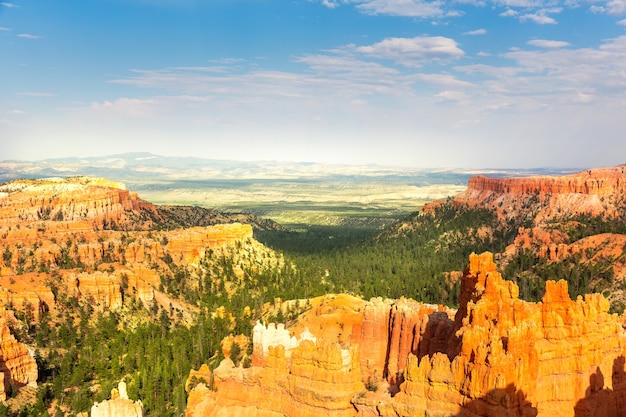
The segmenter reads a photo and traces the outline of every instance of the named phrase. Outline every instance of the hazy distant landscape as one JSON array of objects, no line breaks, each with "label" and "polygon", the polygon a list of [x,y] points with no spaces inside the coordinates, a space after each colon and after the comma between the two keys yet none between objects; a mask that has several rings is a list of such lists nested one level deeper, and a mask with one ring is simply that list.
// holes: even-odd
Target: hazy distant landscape
[{"label": "hazy distant landscape", "polygon": [[81,175],[100,177],[122,182],[131,190],[139,193],[140,197],[156,204],[196,205],[234,212],[247,212],[272,219],[284,225],[295,227],[310,225],[362,225],[378,228],[416,211],[427,202],[455,195],[464,190],[469,177],[479,174],[503,177],[574,172],[575,170],[553,169],[513,170],[491,169],[478,170],[445,168],[439,169],[426,169],[361,165],[259,161],[252,162],[158,156],[150,153],[129,153],[101,157],[52,159],[41,161],[0,161],[0,180],[5,181],[18,178],[38,178]]}]

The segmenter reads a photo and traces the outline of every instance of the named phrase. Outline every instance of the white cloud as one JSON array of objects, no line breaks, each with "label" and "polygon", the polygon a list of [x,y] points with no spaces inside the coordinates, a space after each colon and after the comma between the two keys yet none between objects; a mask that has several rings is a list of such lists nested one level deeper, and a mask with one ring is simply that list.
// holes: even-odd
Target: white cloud
[{"label": "white cloud", "polygon": [[357,9],[367,14],[378,15],[407,16],[414,17],[436,17],[444,15],[443,6],[446,4],[442,1],[436,0],[429,2],[421,0],[372,0],[358,1]]},{"label": "white cloud", "polygon": [[475,86],[474,84],[466,81],[461,80],[451,75],[447,74],[417,74],[416,79],[431,85],[435,85],[456,88],[467,87],[471,87]]},{"label": "white cloud", "polygon": [[623,26],[626,26],[626,19],[623,19],[619,21],[616,23]]},{"label": "white cloud", "polygon": [[621,15],[626,13],[626,0],[611,0],[606,3],[607,11],[607,13],[613,15]]},{"label": "white cloud", "polygon": [[500,13],[499,16],[504,17],[511,17],[519,15],[519,12],[509,8],[504,12]]},{"label": "white cloud", "polygon": [[5,2],[1,2],[0,5],[1,5],[8,8],[15,8],[19,7],[19,6],[12,3]]},{"label": "white cloud", "polygon": [[462,102],[466,102],[468,98],[467,94],[463,92],[459,91],[446,90],[435,95],[435,97],[444,101],[455,101],[460,103]]},{"label": "white cloud", "polygon": [[[530,13],[530,9],[534,9],[536,8],[531,6],[529,1],[529,6],[519,6],[525,9],[526,13],[520,15],[520,12],[509,7],[506,11],[499,14],[500,17],[517,17],[520,22],[531,21],[538,24],[555,24],[558,22],[553,18],[547,15],[561,13],[563,9],[561,7],[543,8],[539,8]],[[537,6],[538,4],[532,2],[532,6]],[[507,6],[514,6],[511,4],[507,4]]]},{"label": "white cloud", "polygon": [[527,42],[527,44],[534,46],[536,46],[542,48],[546,48],[550,49],[566,47],[566,46],[570,46],[570,43],[563,41],[548,40],[540,39],[534,39]]},{"label": "white cloud", "polygon": [[0,31],[11,31],[11,29],[9,28],[4,27],[0,27]]},{"label": "white cloud", "polygon": [[444,0],[434,0],[430,1],[422,0],[318,0],[324,6],[333,10],[343,4],[354,4],[356,8],[364,14],[375,15],[405,16],[426,18],[441,17],[446,16],[451,17],[455,16],[456,11],[451,11],[445,12],[444,7],[446,3]]},{"label": "white cloud", "polygon": [[413,66],[432,61],[454,59],[464,56],[464,53],[453,39],[440,36],[431,37],[425,36],[411,38],[387,38],[380,42],[370,45],[357,47],[355,51],[371,57],[394,60],[399,63],[406,66]]},{"label": "white cloud", "polygon": [[575,102],[584,103],[589,103],[593,101],[594,99],[594,95],[592,94],[581,92],[576,92],[578,93],[574,94],[573,99]]},{"label": "white cloud", "polygon": [[333,9],[339,6],[339,2],[335,0],[322,0],[322,4],[327,7],[331,9]]},{"label": "white cloud", "polygon": [[8,112],[9,114],[16,115],[20,115],[25,114],[25,112],[21,110],[15,109],[17,110],[12,110]]},{"label": "white cloud", "polygon": [[520,16],[520,21],[523,22],[528,20],[541,25],[546,24],[557,24],[557,23],[555,19],[545,15],[546,14],[539,13],[536,13],[532,14],[527,14]]},{"label": "white cloud", "polygon": [[450,10],[445,13],[445,17],[460,17],[465,15],[466,14],[462,11],[458,10]]},{"label": "white cloud", "polygon": [[487,33],[487,30],[483,28],[479,29],[465,32],[464,35],[483,35]]},{"label": "white cloud", "polygon": [[556,106],[573,106],[590,102],[599,103],[600,96],[604,105],[622,109],[626,101],[626,79],[623,74],[623,69],[626,65],[626,36],[607,41],[598,48],[565,49],[555,47],[539,50],[519,50],[506,53],[501,56],[511,60],[514,64],[507,67],[500,67],[488,65],[471,65],[454,67],[455,71],[484,79],[474,91],[480,94],[488,101],[514,103],[518,110],[542,109],[548,102],[548,107],[554,111]]},{"label": "white cloud", "polygon": [[530,8],[541,7],[544,1],[541,0],[492,0],[494,4],[501,6],[512,7],[526,8]]},{"label": "white cloud", "polygon": [[152,114],[154,108],[159,102],[155,99],[120,98],[114,101],[94,102],[91,104],[90,108],[95,111],[108,111],[122,114],[133,117],[144,117]]},{"label": "white cloud", "polygon": [[483,7],[486,6],[486,2],[482,0],[457,0],[457,3],[471,5],[479,7]]},{"label": "white cloud", "polygon": [[39,39],[40,37],[41,36],[25,33],[21,33],[23,34],[18,34],[18,37],[28,39]]}]

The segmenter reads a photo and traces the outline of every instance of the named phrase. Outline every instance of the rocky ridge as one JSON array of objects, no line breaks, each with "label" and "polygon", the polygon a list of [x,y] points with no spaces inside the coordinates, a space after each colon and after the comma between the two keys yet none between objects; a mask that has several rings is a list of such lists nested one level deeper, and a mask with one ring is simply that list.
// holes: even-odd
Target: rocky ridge
[{"label": "rocky ridge", "polygon": [[501,278],[490,253],[472,256],[463,276],[458,311],[408,300],[361,300],[345,295],[329,296],[311,301],[311,308],[289,327],[257,325],[253,342],[253,365],[249,368],[237,367],[227,358],[212,374],[205,366],[202,370],[204,382],[197,384],[189,393],[187,416],[247,415],[252,416],[427,416],[604,416],[617,415],[626,405],[626,334],[618,317],[608,314],[609,303],[602,295],[594,294],[570,300],[565,282],[548,281],[542,301],[535,303],[519,300],[517,285]]},{"label": "rocky ridge", "polygon": [[[220,257],[227,256],[237,260],[234,273],[242,278],[245,268],[253,271],[264,268],[266,264],[257,262],[259,258],[268,259],[267,264],[279,265],[282,261],[253,238],[253,225],[229,221],[226,225],[217,223],[226,219],[207,209],[174,207],[160,208],[143,200],[120,184],[97,178],[75,177],[38,180],[16,180],[0,185],[0,228],[2,260],[0,264],[0,300],[6,306],[19,310],[32,309],[36,320],[41,313],[57,309],[59,291],[77,299],[91,302],[97,310],[120,309],[125,297],[137,298],[148,307],[154,303],[181,305],[162,292],[168,288],[162,277],[177,273],[188,277],[189,285],[196,286],[204,271],[213,268]],[[189,226],[194,219],[204,226]],[[170,228],[184,222],[185,228]],[[184,306],[184,310],[193,310],[192,306]]]},{"label": "rocky ridge", "polygon": [[536,223],[576,214],[585,213],[597,216],[615,217],[624,209],[626,190],[626,165],[591,169],[574,174],[561,176],[542,176],[511,178],[491,178],[483,176],[476,176],[469,179],[467,189],[452,199],[458,205],[478,206],[493,209],[504,219],[520,215],[522,210],[531,212]]},{"label": "rocky ridge", "polygon": [[[544,176],[509,178],[491,178],[480,176],[470,178],[467,190],[448,200],[434,202],[424,207],[424,214],[434,214],[441,207],[451,207],[460,211],[471,209],[485,210],[496,214],[497,218],[481,232],[488,237],[503,231],[513,237],[506,241],[507,248],[496,256],[503,271],[508,264],[522,263],[519,258],[525,257],[532,262],[526,269],[519,267],[517,274],[524,274],[532,280],[543,281],[548,278],[544,271],[561,271],[559,277],[567,279],[568,271],[575,270],[586,277],[580,282],[569,282],[576,293],[593,292],[605,292],[616,311],[622,311],[626,305],[626,177],[626,164],[612,167],[592,169],[565,176]],[[581,285],[586,287],[584,292],[576,289]]]}]

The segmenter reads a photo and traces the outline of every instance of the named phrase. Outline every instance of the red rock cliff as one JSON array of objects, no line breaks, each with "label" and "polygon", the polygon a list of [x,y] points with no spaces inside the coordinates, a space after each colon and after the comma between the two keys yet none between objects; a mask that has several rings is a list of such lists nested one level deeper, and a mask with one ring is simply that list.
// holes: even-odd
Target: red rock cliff
[{"label": "red rock cliff", "polygon": [[[490,253],[472,256],[463,277],[460,298],[462,307],[456,312],[407,300],[374,300],[367,302],[346,296],[332,296],[314,300],[311,309],[300,317],[297,324],[289,329],[259,325],[254,338],[254,367],[237,369],[228,359],[213,373],[213,390],[202,383],[190,391],[187,416],[239,415],[296,416],[320,415],[335,416],[512,416],[595,416],[617,416],[626,406],[626,335],[618,317],[608,314],[609,302],[598,293],[570,300],[565,282],[548,281],[543,299],[538,304],[519,300],[517,285],[501,279]],[[210,379],[210,371],[204,367],[205,379]]]},{"label": "red rock cliff", "polygon": [[17,180],[0,185],[0,222],[6,225],[26,224],[47,221],[46,228],[51,229],[96,230],[109,228],[130,229],[145,229],[150,224],[147,217],[137,216],[142,211],[150,212],[154,216],[158,216],[155,206],[139,198],[136,193],[129,192],[122,184],[96,178],[76,177],[35,180]]},{"label": "red rock cliff", "polygon": [[623,196],[626,192],[626,164],[620,166],[592,169],[570,175],[558,176],[538,176],[519,178],[493,178],[478,176],[470,178],[466,191],[454,197],[454,201],[458,204],[491,208],[495,210],[503,217],[517,215],[521,210],[537,208],[536,220],[558,217],[581,213],[612,216],[616,216],[618,204],[623,204]]}]

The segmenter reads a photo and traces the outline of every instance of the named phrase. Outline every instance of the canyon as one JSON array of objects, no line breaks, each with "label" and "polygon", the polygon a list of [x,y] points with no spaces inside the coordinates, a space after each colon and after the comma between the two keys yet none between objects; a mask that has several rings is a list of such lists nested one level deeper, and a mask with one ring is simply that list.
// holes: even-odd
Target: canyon
[{"label": "canyon", "polygon": [[[626,240],[622,233],[596,233],[584,230],[581,238],[571,231],[587,227],[584,215],[621,225],[625,215],[626,166],[592,169],[563,177],[497,178],[471,177],[467,190],[450,199],[427,204],[422,212],[427,216],[448,203],[460,210],[475,208],[495,212],[498,220],[480,233],[487,237],[503,224],[519,224],[512,243],[501,253],[471,254],[468,267],[462,274],[451,271],[450,276],[459,281],[458,310],[406,299],[394,300],[375,298],[368,301],[344,294],[329,295],[308,301],[308,310],[286,323],[258,322],[253,332],[250,367],[231,361],[227,350],[220,365],[212,371],[205,366],[189,375],[187,416],[245,415],[250,416],[473,416],[620,416],[626,408],[626,336],[623,317],[610,313],[611,301],[601,294],[580,295],[571,299],[567,281],[546,281],[539,302],[521,300],[518,284],[503,279],[497,265],[506,265],[527,251],[549,263],[563,261],[591,264],[608,260],[615,275],[606,295],[614,299],[624,294],[621,286],[626,275],[624,251]],[[412,227],[408,220],[398,226],[399,233]]]},{"label": "canyon", "polygon": [[[206,258],[239,252],[234,247],[248,247],[241,254],[241,265],[252,264],[251,268],[264,268],[254,257],[275,258],[271,252],[253,239],[253,225],[235,222],[183,228],[161,229],[163,223],[179,223],[181,211],[169,207],[161,208],[143,200],[120,184],[96,178],[75,177],[66,179],[18,180],[0,186],[0,235],[2,239],[3,262],[0,267],[0,300],[4,305],[21,310],[31,308],[37,320],[41,313],[58,310],[58,291],[78,299],[89,300],[98,311],[115,310],[121,307],[125,296],[137,297],[143,304],[181,305],[181,300],[174,300],[162,290],[162,272],[181,266],[191,277],[195,286],[204,261],[204,267],[213,262]],[[235,274],[243,275],[242,268],[235,268]],[[185,312],[194,310],[192,306],[184,305]],[[283,262],[276,257],[276,264]]]},{"label": "canyon", "polygon": [[[222,337],[221,352],[206,349],[200,369],[191,371],[187,380],[187,416],[463,416],[471,417],[504,416],[612,416],[626,410],[626,318],[611,313],[612,303],[624,296],[626,235],[617,230],[591,229],[588,217],[619,226],[625,218],[625,166],[589,170],[561,177],[503,178],[471,177],[467,190],[451,198],[427,204],[420,216],[428,216],[447,204],[460,211],[473,207],[495,213],[493,224],[482,226],[477,236],[487,238],[503,225],[515,225],[514,235],[503,252],[472,254],[464,271],[449,271],[442,285],[458,285],[458,309],[401,298],[360,298],[357,293],[331,293],[313,298],[283,301],[267,289],[291,285],[284,277],[298,277],[298,267],[254,238],[256,230],[281,230],[279,225],[247,215],[229,215],[201,207],[158,206],[146,201],[117,182],[85,177],[15,180],[0,185],[0,360],[4,384],[0,384],[0,401],[19,391],[20,387],[36,387],[38,369],[33,348],[17,340],[35,340],[33,330],[44,324],[59,327],[68,319],[77,324],[115,313],[117,330],[134,329],[143,321],[160,321],[163,338],[174,327],[191,328],[206,315],[209,329]],[[542,293],[534,303],[523,298],[521,284],[502,278],[503,268],[530,253],[547,265],[570,261],[575,267],[609,262],[612,274],[601,294],[572,296],[566,281],[542,281]],[[122,385],[92,408],[92,415],[119,415],[117,408],[141,415],[143,405],[130,401]],[[330,272],[322,270],[319,276],[299,283],[332,288]],[[133,397],[137,399],[139,375],[127,376]],[[92,380],[86,389],[97,391],[99,380]],[[609,279],[596,274],[594,283]],[[411,228],[408,219],[397,228]],[[197,302],[204,293],[207,303]],[[186,399],[181,387],[178,398]]]}]

